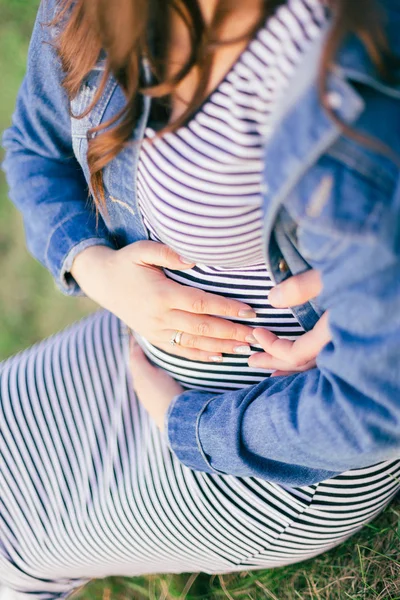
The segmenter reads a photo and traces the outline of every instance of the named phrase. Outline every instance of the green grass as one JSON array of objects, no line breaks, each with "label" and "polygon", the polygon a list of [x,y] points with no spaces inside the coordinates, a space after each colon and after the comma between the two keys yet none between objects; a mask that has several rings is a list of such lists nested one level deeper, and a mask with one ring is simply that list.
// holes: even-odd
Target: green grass
[{"label": "green grass", "polygon": [[[187,598],[192,600],[230,598],[237,600],[277,599],[282,600],[400,600],[400,500],[397,500],[371,524],[347,542],[320,557],[289,567],[265,571],[247,572],[222,577],[191,574],[145,577],[132,579],[112,578],[91,583],[75,595],[76,600],[166,600]],[[92,310],[95,306],[87,299],[65,297],[57,290],[49,273],[26,252],[21,217],[6,196],[6,186],[1,173],[0,178],[0,360],[66,326]],[[0,0],[0,71],[1,75],[0,110],[0,131],[8,126],[16,94],[24,72],[27,43],[36,10],[37,0]]]},{"label": "green grass", "polygon": [[361,532],[337,548],[314,559],[290,567],[220,576],[202,574],[164,575],[135,579],[111,578],[100,581],[94,581],[73,596],[74,600],[131,600],[135,599],[162,600],[215,600],[219,599],[252,600],[270,599],[283,600],[400,600],[400,529],[399,525],[400,507],[398,503],[393,505],[372,523],[364,527]]},{"label": "green grass", "polygon": [[[0,296],[0,360],[67,325],[92,310],[94,306],[89,300],[80,298],[67,298],[58,291],[50,274],[29,255],[25,247],[22,218],[8,199],[3,173],[0,173],[0,271],[1,275]],[[24,73],[28,40],[36,11],[37,0],[0,0],[0,70],[1,76],[0,99],[0,132],[9,125],[17,91]]]}]

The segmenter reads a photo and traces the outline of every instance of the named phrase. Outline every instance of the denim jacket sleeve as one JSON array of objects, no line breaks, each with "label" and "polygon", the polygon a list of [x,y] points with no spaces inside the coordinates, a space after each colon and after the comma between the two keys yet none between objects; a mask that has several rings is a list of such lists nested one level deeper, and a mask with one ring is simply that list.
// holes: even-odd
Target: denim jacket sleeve
[{"label": "denim jacket sleeve", "polygon": [[[324,288],[319,300],[324,309],[328,311],[332,340],[318,355],[316,368],[306,372],[284,377],[268,378],[258,384],[234,391],[216,394],[189,389],[173,399],[166,416],[165,429],[170,447],[182,463],[196,470],[240,476],[254,476],[289,485],[309,485],[353,468],[361,468],[400,456],[400,251],[400,181],[395,196],[395,210],[386,214],[386,236],[373,238],[349,236],[334,246],[327,235],[323,236],[305,223],[301,232],[302,250],[322,273]],[[321,244],[325,244],[326,251],[320,252]]]},{"label": "denim jacket sleeve", "polygon": [[63,72],[54,48],[51,44],[51,29],[43,25],[54,16],[55,1],[42,2],[36,21],[29,49],[27,71],[18,95],[12,126],[3,134],[3,145],[7,152],[2,167],[6,174],[10,190],[10,197],[23,216],[26,235],[27,246],[32,255],[51,271],[60,290],[67,295],[83,295],[82,291],[68,272],[76,255],[90,245],[101,244],[113,247],[113,243],[101,218],[97,229],[94,210],[90,207],[86,181],[73,152],[68,98],[62,86]]}]

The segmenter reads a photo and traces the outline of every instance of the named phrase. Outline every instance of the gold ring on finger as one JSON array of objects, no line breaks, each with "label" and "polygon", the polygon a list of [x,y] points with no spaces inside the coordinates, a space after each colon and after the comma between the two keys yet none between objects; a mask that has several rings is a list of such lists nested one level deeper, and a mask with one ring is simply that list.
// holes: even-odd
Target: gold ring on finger
[{"label": "gold ring on finger", "polygon": [[181,339],[183,332],[178,330],[179,331],[176,331],[170,340],[170,344],[174,346],[175,345],[180,345]]}]

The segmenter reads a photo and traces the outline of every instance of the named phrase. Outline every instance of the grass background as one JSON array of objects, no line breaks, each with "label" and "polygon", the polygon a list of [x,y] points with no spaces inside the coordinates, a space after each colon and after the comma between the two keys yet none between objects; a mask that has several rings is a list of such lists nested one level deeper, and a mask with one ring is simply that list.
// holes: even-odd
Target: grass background
[{"label": "grass background", "polygon": [[[231,598],[235,599],[316,600],[400,600],[400,501],[398,498],[374,521],[347,542],[320,557],[289,567],[266,571],[246,572],[223,577],[200,574],[164,575],[131,579],[115,578],[92,582],[74,595],[76,600],[130,600],[144,598],[151,600]],[[21,217],[7,197],[5,179],[0,173],[0,359],[4,359],[38,340],[51,334],[93,310],[95,306],[88,299],[64,297],[57,289],[49,273],[26,252]],[[0,0],[0,132],[8,126],[18,88],[24,73],[28,41],[39,0]]]}]

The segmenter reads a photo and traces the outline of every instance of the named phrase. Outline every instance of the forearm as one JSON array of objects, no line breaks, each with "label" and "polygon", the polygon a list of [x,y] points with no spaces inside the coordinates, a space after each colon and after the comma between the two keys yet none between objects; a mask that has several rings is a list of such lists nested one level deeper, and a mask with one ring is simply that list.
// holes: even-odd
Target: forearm
[{"label": "forearm", "polygon": [[19,91],[11,127],[5,131],[2,140],[6,152],[3,164],[9,186],[11,199],[23,216],[28,249],[52,274],[60,290],[67,295],[79,295],[83,292],[73,280],[68,280],[66,275],[76,254],[90,245],[104,244],[114,248],[114,242],[101,216],[97,222],[93,202],[89,197],[87,183],[81,168],[74,155],[71,133],[71,122],[69,112],[69,100],[63,86],[64,74],[54,46],[50,29],[42,24],[51,21],[57,6],[55,0],[41,3],[30,44],[26,76]]},{"label": "forearm", "polygon": [[82,290],[73,279],[67,277],[76,254],[91,246],[100,244],[114,247],[113,241],[102,219],[97,224],[94,209],[88,205],[86,184],[83,175],[74,162],[63,162],[34,154],[23,148],[23,143],[28,144],[30,140],[20,139],[17,145],[18,130],[16,126],[7,130],[4,138],[4,144],[7,150],[5,159],[2,165],[7,177],[10,198],[23,216],[27,247],[31,254],[50,271],[59,289],[67,295],[82,295]]},{"label": "forearm", "polygon": [[[347,469],[337,467],[338,455],[332,450],[337,448],[337,440],[332,447],[323,427],[315,421],[312,408],[308,412],[306,404],[299,402],[317,385],[318,375],[317,369],[288,377],[267,378],[261,383],[238,390],[217,394],[195,390],[188,390],[175,398],[166,417],[166,432],[171,449],[184,464],[196,470],[229,474],[242,477],[252,476],[290,485],[307,485],[330,477]],[[297,420],[299,414],[304,415],[305,419],[300,425]],[[350,448],[341,448],[346,455]],[[336,424],[331,422],[331,434]]]},{"label": "forearm", "polygon": [[187,391],[175,398],[166,420],[166,431],[171,449],[184,464],[196,470],[221,473],[244,477],[252,476],[290,485],[307,485],[323,480],[350,469],[363,467],[400,456],[400,434],[393,409],[389,413],[370,398],[346,389],[338,390],[328,384],[317,369],[287,377],[267,379],[262,383],[239,390],[216,395],[211,393],[194,390]]}]

